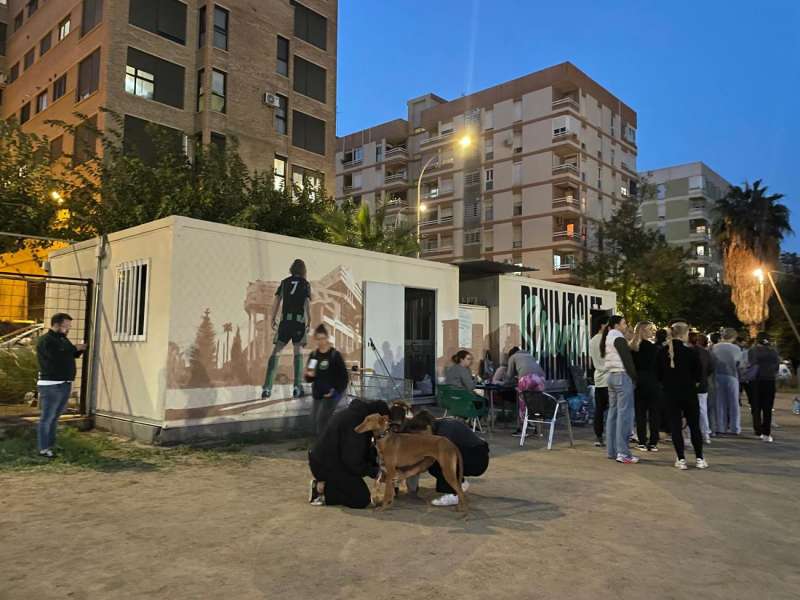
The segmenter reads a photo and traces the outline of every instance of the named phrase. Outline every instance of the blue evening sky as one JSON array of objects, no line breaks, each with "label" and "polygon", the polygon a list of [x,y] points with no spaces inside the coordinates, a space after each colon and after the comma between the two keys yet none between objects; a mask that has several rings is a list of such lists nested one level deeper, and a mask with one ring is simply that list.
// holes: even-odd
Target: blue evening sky
[{"label": "blue evening sky", "polygon": [[[338,134],[342,135],[395,118],[406,116],[406,100],[431,91],[449,100],[569,60],[638,112],[638,168],[642,170],[701,160],[734,184],[761,178],[772,191],[784,193],[793,214],[793,228],[800,233],[800,152],[790,143],[800,144],[800,0],[638,0],[605,0],[339,0]],[[800,252],[800,234],[786,241],[783,248]]]}]

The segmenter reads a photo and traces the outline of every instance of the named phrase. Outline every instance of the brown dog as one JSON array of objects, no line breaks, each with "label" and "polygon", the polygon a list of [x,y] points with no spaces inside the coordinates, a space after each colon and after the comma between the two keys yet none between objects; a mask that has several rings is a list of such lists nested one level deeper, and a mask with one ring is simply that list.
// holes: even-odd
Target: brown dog
[{"label": "brown dog", "polygon": [[393,482],[397,476],[404,478],[417,474],[430,467],[434,461],[439,463],[446,481],[455,491],[459,499],[456,510],[467,513],[468,509],[467,501],[461,485],[463,473],[463,459],[459,450],[451,441],[443,437],[429,434],[394,433],[389,430],[389,417],[371,413],[355,429],[356,433],[372,432],[376,440],[376,445],[386,470],[384,495],[380,509],[384,510],[391,505],[394,497],[394,487]]}]

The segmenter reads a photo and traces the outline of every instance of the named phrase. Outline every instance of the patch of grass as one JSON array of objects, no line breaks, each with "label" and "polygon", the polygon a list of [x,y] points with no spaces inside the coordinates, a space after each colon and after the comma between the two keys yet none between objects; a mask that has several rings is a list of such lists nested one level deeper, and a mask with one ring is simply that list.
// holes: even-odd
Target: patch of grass
[{"label": "patch of grass", "polygon": [[144,446],[130,441],[123,440],[101,432],[81,432],[69,426],[58,432],[55,459],[48,459],[38,456],[36,449],[36,431],[27,428],[10,430],[0,441],[0,471],[27,471],[61,472],[73,470],[120,471],[127,470],[152,471],[179,465],[207,463],[226,463],[247,464],[253,457],[239,451],[240,447],[231,445],[224,448],[201,449],[189,446],[161,447]]}]

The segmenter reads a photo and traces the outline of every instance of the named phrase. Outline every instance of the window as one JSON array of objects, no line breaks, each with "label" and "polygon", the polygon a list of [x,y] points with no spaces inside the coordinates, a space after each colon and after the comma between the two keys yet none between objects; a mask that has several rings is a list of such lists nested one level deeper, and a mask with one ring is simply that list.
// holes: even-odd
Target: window
[{"label": "window", "polygon": [[521,216],[523,212],[523,206],[521,201],[518,200],[514,202],[512,216]]},{"label": "window", "polygon": [[215,148],[219,151],[224,152],[226,148],[227,140],[226,135],[215,132],[211,132],[210,139],[211,146]]},{"label": "window", "polygon": [[325,121],[316,118],[301,112],[295,110],[293,113],[293,125],[292,144],[297,147],[302,148],[321,155],[325,155]]},{"label": "window", "polygon": [[286,135],[288,131],[288,98],[281,95],[277,95],[279,106],[275,108],[274,115],[274,127],[276,132],[283,135]]},{"label": "window", "polygon": [[383,145],[379,143],[376,145],[375,156],[375,160],[377,164],[383,160]]},{"label": "window", "polygon": [[166,146],[166,151],[172,153],[187,153],[186,145],[187,139],[181,130],[154,123],[129,115],[125,115],[123,127],[123,150],[126,155],[136,156],[149,165],[154,165],[159,158],[160,146]]},{"label": "window", "polygon": [[304,95],[315,99],[324,103],[326,100],[326,70],[296,55],[294,61],[294,90]]},{"label": "window", "polygon": [[275,190],[284,190],[286,185],[287,165],[287,158],[278,155],[275,155],[273,162],[273,184]]},{"label": "window", "polygon": [[289,41],[281,36],[277,36],[277,57],[276,72],[281,75],[289,77]]},{"label": "window", "polygon": [[203,48],[206,42],[206,18],[207,14],[206,7],[204,6],[199,9],[199,13],[198,20],[199,18],[198,29],[199,33],[198,38],[198,47]]},{"label": "window", "polygon": [[696,276],[699,278],[705,278],[706,276],[706,267],[702,265],[696,267]]},{"label": "window", "polygon": [[99,48],[80,62],[78,72],[78,82],[76,96],[77,101],[82,101],[98,90],[99,86],[100,60],[100,50]]},{"label": "window", "polygon": [[226,101],[227,73],[214,69],[212,72],[211,99],[211,110],[218,112],[225,113],[226,111]]},{"label": "window", "polygon": [[116,269],[115,306],[115,315],[113,341],[142,341],[146,340],[148,308],[149,273],[149,260],[138,260],[120,264]]},{"label": "window", "polygon": [[125,89],[127,93],[148,99],[152,99],[154,90],[154,75],[128,65],[126,68]]},{"label": "window", "polygon": [[20,111],[20,115],[19,120],[20,124],[24,124],[26,122],[30,119],[31,107],[31,103],[29,102],[22,106]]},{"label": "window", "polygon": [[464,186],[471,186],[480,185],[480,175],[479,171],[472,171],[464,174]]},{"label": "window", "polygon": [[58,29],[58,42],[62,41],[70,33],[71,25],[71,21],[70,16],[65,17],[59,24]]},{"label": "window", "polygon": [[464,244],[469,245],[480,244],[481,240],[481,234],[480,230],[472,230],[470,231],[465,231],[464,236]]},{"label": "window", "polygon": [[213,46],[220,49],[228,50],[228,39],[229,17],[229,12],[222,8],[215,6],[214,11],[213,36]]},{"label": "window", "polygon": [[13,83],[17,78],[18,80],[19,74],[20,65],[17,61],[10,69],[9,74],[9,83]]},{"label": "window", "polygon": [[689,176],[689,189],[693,190],[704,189],[704,180],[703,176]]},{"label": "window", "polygon": [[186,44],[186,17],[187,5],[178,0],[130,0],[129,23],[180,44]]},{"label": "window", "polygon": [[50,156],[52,161],[58,160],[63,154],[63,136],[59,136],[50,141]]},{"label": "window", "polygon": [[515,100],[513,104],[514,121],[517,122],[522,120],[522,104],[521,100]]},{"label": "window", "polygon": [[27,4],[28,17],[30,18],[36,11],[38,9],[39,1],[37,0],[29,0]]},{"label": "window", "polygon": [[483,116],[484,116],[483,125],[484,130],[490,130],[494,128],[493,109],[486,109]]},{"label": "window", "polygon": [[53,102],[61,97],[66,93],[67,76],[68,75],[64,74],[55,81],[53,85]]},{"label": "window", "polygon": [[75,130],[72,160],[73,165],[79,165],[87,161],[96,156],[97,143],[98,139],[97,120],[97,116],[95,115],[78,125]]},{"label": "window", "polygon": [[95,27],[102,19],[102,14],[103,4],[102,0],[83,0],[81,27],[81,36],[83,36]]},{"label": "window", "polygon": [[301,193],[307,190],[309,199],[313,201],[318,199],[318,195],[322,188],[324,183],[322,174],[299,166],[294,166],[292,173],[292,184]]},{"label": "window", "polygon": [[666,195],[666,185],[664,184],[658,184],[656,187],[656,199],[661,200],[665,199]]},{"label": "window", "polygon": [[493,139],[485,139],[484,144],[485,160],[492,160],[494,155],[493,150]]},{"label": "window", "polygon": [[0,22],[0,56],[5,56],[6,50],[7,24]]},{"label": "window", "polygon": [[23,70],[27,70],[33,65],[35,58],[35,48],[31,48],[24,56],[23,63]]},{"label": "window", "polygon": [[696,248],[696,254],[698,257],[702,257],[706,255],[706,247],[703,245],[697,245]]},{"label": "window", "polygon": [[40,41],[39,50],[40,58],[51,48],[52,32],[48,32]]},{"label": "window", "polygon": [[569,117],[563,116],[552,119],[552,123],[553,137],[565,135],[570,131]]},{"label": "window", "polygon": [[493,251],[493,230],[489,230],[484,232],[484,251]]},{"label": "window", "polygon": [[24,18],[24,12],[20,11],[16,16],[14,20],[14,30],[16,31],[20,29],[22,27]]},{"label": "window", "polygon": [[295,28],[294,32],[296,36],[324,50],[326,49],[327,43],[327,22],[326,18],[298,3],[294,1],[295,10],[294,14]]},{"label": "window", "polygon": [[45,91],[41,93],[36,97],[36,110],[37,114],[41,112],[47,108],[48,104],[48,93],[49,92]]},{"label": "window", "polygon": [[485,188],[488,192],[493,189],[493,169],[485,169]]},{"label": "window", "polygon": [[149,99],[178,108],[184,108],[184,89],[185,71],[184,67],[157,57],[129,47],[127,54],[125,89],[127,93]]}]

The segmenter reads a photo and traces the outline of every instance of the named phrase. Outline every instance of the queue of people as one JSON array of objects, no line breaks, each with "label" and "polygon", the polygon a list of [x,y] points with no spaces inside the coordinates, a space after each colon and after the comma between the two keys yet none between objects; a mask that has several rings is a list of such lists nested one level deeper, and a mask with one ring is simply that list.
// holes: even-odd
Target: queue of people
[{"label": "queue of people", "polygon": [[623,316],[617,315],[598,321],[588,347],[594,373],[595,422],[596,446],[606,446],[608,458],[624,464],[635,464],[640,461],[630,450],[632,440],[640,451],[658,452],[661,432],[665,431],[672,442],[676,455],[675,468],[688,469],[685,453],[684,429],[688,429],[697,469],[709,468],[703,450],[716,435],[741,435],[740,391],[744,390],[751,405],[754,435],[767,442],[773,442],[771,423],[780,359],[765,333],[760,333],[752,347],[747,347],[732,327],[710,336],[691,331],[689,324],[677,320],[664,330],[658,330],[651,321],[638,322],[631,333]]}]

